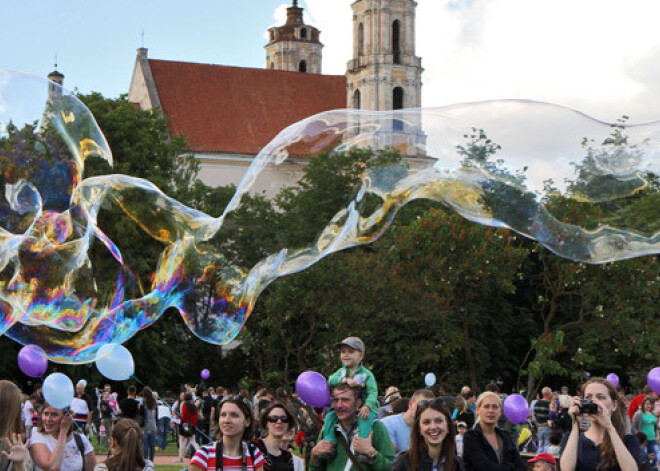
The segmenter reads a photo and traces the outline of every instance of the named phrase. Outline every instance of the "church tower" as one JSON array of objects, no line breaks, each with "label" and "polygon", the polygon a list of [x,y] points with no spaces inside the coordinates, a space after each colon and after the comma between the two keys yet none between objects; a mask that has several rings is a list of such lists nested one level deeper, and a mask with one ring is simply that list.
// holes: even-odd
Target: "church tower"
[{"label": "church tower", "polygon": [[420,58],[415,55],[415,16],[417,4],[414,0],[355,0],[351,6],[353,13],[353,59],[348,62],[347,71],[347,108],[374,110],[381,111],[421,107],[421,76],[423,71]]},{"label": "church tower", "polygon": [[57,71],[57,64],[55,64],[55,70],[48,75],[47,77],[50,82],[48,88],[49,98],[51,101],[62,97],[62,87],[64,79],[64,75]]},{"label": "church tower", "polygon": [[298,6],[298,0],[293,0],[292,6],[287,9],[287,19],[285,25],[268,29],[269,41],[266,47],[266,68],[271,69],[322,74],[322,45],[319,39],[320,31],[316,28],[305,24],[303,20],[303,9]]}]

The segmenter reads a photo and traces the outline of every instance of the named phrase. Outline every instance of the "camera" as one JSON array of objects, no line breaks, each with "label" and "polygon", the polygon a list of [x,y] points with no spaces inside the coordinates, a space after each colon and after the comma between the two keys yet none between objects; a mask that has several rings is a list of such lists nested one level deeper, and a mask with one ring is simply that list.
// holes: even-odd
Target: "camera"
[{"label": "camera", "polygon": [[587,399],[588,400],[581,400],[580,403],[580,413],[583,414],[598,414],[598,405],[592,401]]}]

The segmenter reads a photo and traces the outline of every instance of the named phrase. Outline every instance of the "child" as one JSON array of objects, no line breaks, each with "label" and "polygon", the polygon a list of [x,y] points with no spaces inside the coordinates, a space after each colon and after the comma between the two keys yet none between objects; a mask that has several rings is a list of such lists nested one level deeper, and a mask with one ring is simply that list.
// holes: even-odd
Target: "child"
[{"label": "child", "polygon": [[561,450],[560,443],[561,445],[562,436],[561,432],[556,430],[552,430],[549,439],[550,445],[546,451],[550,454],[556,457],[560,455]]},{"label": "child", "polygon": [[455,438],[457,456],[458,455],[462,460],[463,456],[463,437],[467,429],[467,423],[460,421],[457,424],[457,430],[458,432]]},{"label": "child", "polygon": [[557,471],[556,460],[553,456],[545,452],[537,454],[533,459],[528,460],[528,463],[533,463],[532,471]]},{"label": "child", "polygon": [[[341,383],[346,383],[352,386],[361,386],[361,392],[362,406],[357,417],[358,429],[358,436],[362,438],[368,438],[373,429],[373,422],[377,416],[379,405],[377,398],[378,390],[377,384],[373,374],[361,364],[365,355],[365,345],[359,337],[348,337],[336,345],[340,350],[340,357],[343,367],[329,377],[328,382],[331,388]],[[334,410],[326,413],[324,426],[322,431],[323,439],[336,444],[335,429],[337,422],[337,416]],[[368,462],[369,458],[363,455],[357,455],[358,460],[362,462]],[[326,459],[333,459],[329,455]]]}]

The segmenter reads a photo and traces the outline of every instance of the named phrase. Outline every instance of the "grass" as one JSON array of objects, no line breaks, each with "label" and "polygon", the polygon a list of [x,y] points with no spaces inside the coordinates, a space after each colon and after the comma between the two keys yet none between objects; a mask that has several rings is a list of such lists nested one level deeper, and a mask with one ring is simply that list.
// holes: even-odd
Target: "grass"
[{"label": "grass", "polygon": [[154,467],[156,471],[179,471],[185,468],[185,465],[158,465]]}]

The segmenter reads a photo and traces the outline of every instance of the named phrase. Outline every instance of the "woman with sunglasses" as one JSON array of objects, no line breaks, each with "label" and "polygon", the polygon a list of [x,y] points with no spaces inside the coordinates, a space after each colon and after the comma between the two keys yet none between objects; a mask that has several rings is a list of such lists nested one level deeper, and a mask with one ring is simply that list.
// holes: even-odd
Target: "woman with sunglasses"
[{"label": "woman with sunglasses", "polygon": [[285,406],[280,403],[271,403],[262,412],[260,421],[261,429],[265,434],[264,438],[253,440],[262,453],[265,459],[264,471],[294,471],[294,463],[292,454],[284,447],[282,442],[285,435],[291,428],[295,427],[295,419]]},{"label": "woman with sunglasses", "polygon": [[474,427],[466,432],[463,437],[464,449],[463,457],[467,471],[527,471],[527,465],[522,459],[512,438],[509,434],[497,427],[498,421],[502,413],[502,405],[499,395],[490,391],[486,391],[479,396],[476,403],[476,423]]},{"label": "woman with sunglasses", "polygon": [[240,396],[232,396],[224,399],[221,403],[219,410],[219,422],[218,432],[219,440],[198,450],[190,461],[189,470],[194,471],[236,470],[249,471],[258,471],[265,465],[265,460],[259,448],[252,442],[255,426],[252,416],[252,410],[246,399]]},{"label": "woman with sunglasses", "polygon": [[456,454],[455,441],[456,433],[450,411],[439,398],[432,401],[424,400],[417,402],[415,415],[411,430],[409,449],[397,455],[392,467],[392,471],[463,471],[463,464]]}]

